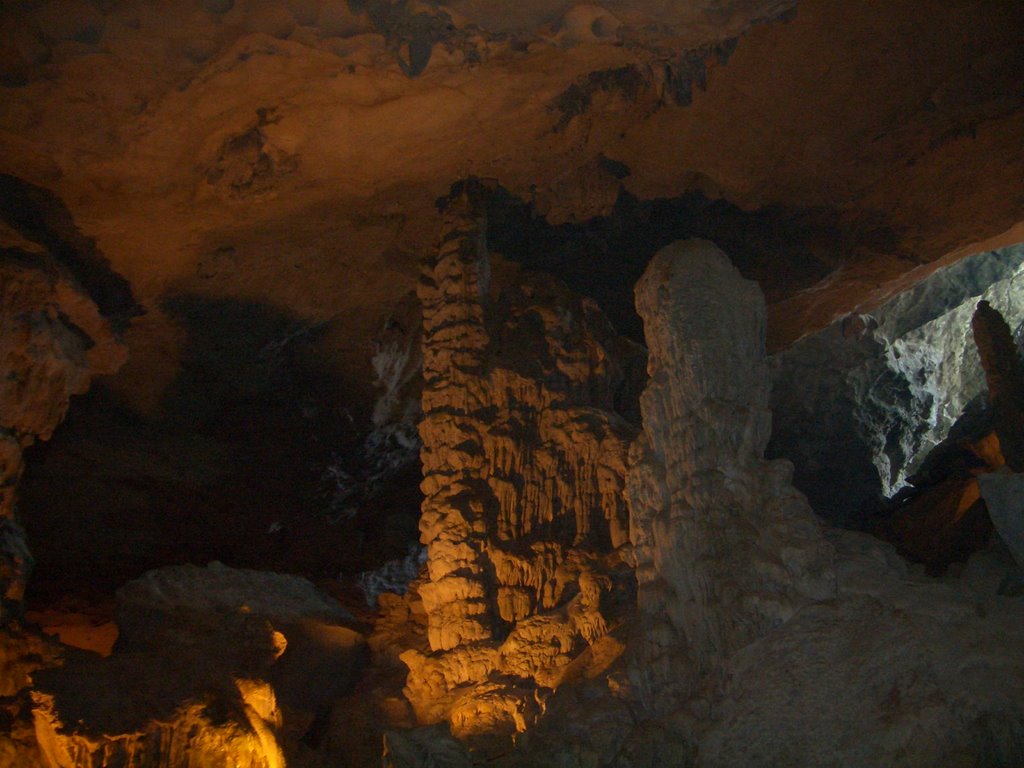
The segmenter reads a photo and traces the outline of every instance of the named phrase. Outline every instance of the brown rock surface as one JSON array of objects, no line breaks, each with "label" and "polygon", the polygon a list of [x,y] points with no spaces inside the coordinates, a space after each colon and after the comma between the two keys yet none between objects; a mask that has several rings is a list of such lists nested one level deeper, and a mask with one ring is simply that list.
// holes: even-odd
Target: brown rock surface
[{"label": "brown rock surface", "polygon": [[[89,295],[55,259],[21,250],[0,250],[0,453],[0,697],[11,697],[31,683],[33,673],[60,662],[58,645],[22,622],[24,591],[34,563],[16,514],[17,487],[24,468],[23,449],[37,439],[48,439],[65,416],[71,396],[87,390],[93,374],[112,373],[123,362],[125,350]],[[38,759],[33,740],[27,737],[27,720],[16,699],[6,701],[0,740],[0,763],[30,766]]]},{"label": "brown rock surface", "polygon": [[10,696],[28,684],[35,669],[54,663],[59,655],[52,643],[22,626],[23,598],[33,562],[22,528],[16,517],[17,490],[24,468],[24,449],[38,439],[47,440],[65,417],[72,396],[86,392],[94,375],[114,373],[123,363],[127,354],[118,332],[134,308],[130,291],[89,242],[79,237],[65,208],[39,195],[39,190],[0,174],[0,220],[6,222],[10,233],[0,245],[0,666],[3,670],[0,696]]},{"label": "brown rock surface", "polygon": [[437,256],[427,262],[420,290],[424,311],[424,415],[421,425],[424,503],[420,526],[422,541],[427,545],[429,581],[418,588],[427,614],[431,655],[411,650],[402,656],[410,668],[407,692],[421,722],[450,718],[456,736],[495,731],[522,731],[541,709],[534,690],[556,686],[561,668],[608,631],[607,599],[618,548],[627,542],[627,515],[623,495],[626,449],[634,430],[613,411],[615,398],[625,384],[621,353],[640,354],[619,340],[593,304],[573,297],[550,279],[522,276],[503,288],[490,283],[489,259],[482,242],[484,228],[470,188],[450,202]]},{"label": "brown rock surface", "polygon": [[[469,172],[495,178],[517,198],[534,201],[554,221],[579,220],[610,209],[621,187],[643,201],[700,191],[773,218],[788,210],[823,212],[839,221],[833,242],[821,249],[840,265],[833,278],[772,313],[781,343],[846,311],[910,266],[1003,232],[1020,220],[1021,108],[1020,4],[979,0],[770,0],[751,2],[621,0],[583,4],[538,0],[514,4],[468,0],[427,6],[377,3],[206,2],[181,8],[127,0],[63,15],[60,2],[5,5],[0,18],[6,79],[0,116],[0,169],[60,193],[152,310],[133,332],[133,360],[115,381],[119,392],[141,411],[156,411],[182,354],[182,323],[157,309],[165,298],[197,290],[216,297],[259,298],[317,320],[338,314],[352,338],[366,338],[380,322],[384,307],[414,287],[417,261],[433,231],[431,201]],[[353,342],[338,353],[350,370],[366,367],[365,349]],[[426,66],[409,78],[413,49]]]}]

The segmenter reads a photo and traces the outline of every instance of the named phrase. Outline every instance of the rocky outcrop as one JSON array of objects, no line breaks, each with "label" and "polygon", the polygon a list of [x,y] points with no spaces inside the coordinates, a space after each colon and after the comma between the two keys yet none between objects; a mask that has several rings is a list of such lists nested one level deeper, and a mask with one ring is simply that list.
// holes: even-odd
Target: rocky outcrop
[{"label": "rocky outcrop", "polygon": [[412,650],[402,657],[410,669],[406,692],[422,723],[449,719],[456,734],[523,730],[542,708],[536,689],[556,686],[562,668],[610,629],[607,599],[615,574],[616,550],[628,541],[628,520],[623,495],[626,455],[633,429],[612,411],[625,383],[619,360],[640,350],[618,339],[594,304],[573,296],[550,278],[521,275],[501,287],[493,283],[472,185],[450,202],[438,252],[426,265],[420,287],[424,321],[424,383],[421,424],[424,504],[419,530],[427,551],[428,582],[418,587],[428,619],[429,656]]},{"label": "rocky outcrop", "polygon": [[34,562],[16,513],[18,485],[24,471],[24,450],[38,439],[47,440],[64,418],[72,396],[87,391],[93,375],[115,373],[127,356],[118,334],[135,307],[126,283],[112,271],[91,242],[76,230],[69,214],[51,193],[0,173],[0,722],[0,764],[35,766],[40,758],[33,737],[25,689],[38,669],[60,663],[60,645],[23,623],[23,596]]},{"label": "rocky outcrop", "polygon": [[1003,316],[986,301],[980,301],[972,318],[972,331],[986,379],[989,403],[992,410],[994,427],[1003,457],[1008,468],[1016,472],[1024,472],[1024,367],[1011,330]]},{"label": "rocky outcrop", "polygon": [[1002,539],[1008,547],[1019,565],[1024,569],[1024,475],[1007,471],[998,471],[978,477],[978,483],[981,496],[984,500],[989,518]]},{"label": "rocky outcrop", "polygon": [[[58,663],[61,654],[57,643],[23,624],[23,596],[34,562],[16,514],[18,484],[24,471],[24,450],[38,439],[47,440],[65,417],[72,396],[88,390],[92,376],[115,373],[128,355],[119,333],[137,309],[126,281],[112,271],[93,243],[76,229],[68,211],[50,192],[0,173],[0,697],[11,696],[25,689],[38,669]],[[4,703],[12,714],[0,737],[0,756],[28,766],[37,760],[33,743],[21,737],[29,732],[24,696]]]},{"label": "rocky outcrop", "polygon": [[979,305],[972,319],[972,329],[986,377],[995,439],[1005,464],[996,472],[978,477],[978,483],[991,521],[1019,564],[1024,567],[1024,454],[1024,368],[1017,345],[1007,323],[999,312],[983,301]]},{"label": "rocky outcrop", "polygon": [[996,592],[1014,568],[1000,558],[973,558],[960,578],[941,582],[911,574],[890,546],[862,534],[836,532],[838,600],[810,606],[785,627],[753,643],[730,659],[691,705],[691,711],[704,714],[699,722],[682,712],[673,722],[676,740],[681,732],[699,745],[698,767],[743,766],[1016,765],[1024,758],[1024,710],[1020,704],[1024,689],[1024,619],[1020,598]]},{"label": "rocky outcrop", "polygon": [[1018,245],[973,256],[937,270],[869,314],[848,316],[827,329],[803,339],[771,358],[774,429],[768,455],[789,457],[796,465],[795,484],[808,496],[816,513],[842,525],[860,524],[879,496],[891,496],[919,470],[928,452],[947,437],[954,424],[968,408],[982,403],[986,379],[970,334],[971,318],[980,299],[1002,312],[1013,330],[1024,323],[1024,304],[1016,299],[1024,279],[1024,246]]},{"label": "rocky outcrop", "polygon": [[112,657],[84,659],[36,674],[33,696],[36,736],[48,768],[76,768],[113,765],[237,765],[246,768],[281,768],[284,764],[283,743],[303,736],[351,686],[362,663],[365,648],[362,636],[340,624],[351,617],[300,577],[231,569],[216,563],[206,568],[183,566],[156,570],[125,586],[118,594],[119,638]]},{"label": "rocky outcrop", "polygon": [[644,431],[631,450],[628,490],[631,535],[636,561],[639,612],[644,626],[635,681],[653,709],[669,704],[663,688],[673,686],[686,692],[697,678],[740,649],[789,619],[802,605],[834,596],[831,550],[805,498],[790,485],[791,465],[783,460],[768,462],[763,458],[771,427],[763,297],[755,283],[743,279],[722,252],[707,240],[675,243],[656,254],[636,288],[637,309],[644,321],[650,381],[641,398]]}]

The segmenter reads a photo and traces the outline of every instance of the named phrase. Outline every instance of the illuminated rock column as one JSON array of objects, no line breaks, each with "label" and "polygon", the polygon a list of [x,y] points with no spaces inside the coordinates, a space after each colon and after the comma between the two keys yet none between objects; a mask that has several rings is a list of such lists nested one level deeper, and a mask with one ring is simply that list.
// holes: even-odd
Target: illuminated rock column
[{"label": "illuminated rock column", "polygon": [[429,619],[429,643],[434,650],[445,650],[466,643],[491,637],[493,597],[484,581],[486,538],[485,506],[492,500],[484,479],[483,448],[476,418],[488,403],[482,379],[488,337],[484,324],[484,305],[488,288],[487,261],[482,231],[471,195],[466,194],[449,205],[436,258],[425,264],[418,291],[423,307],[424,329],[422,451],[424,500],[420,525],[423,541],[427,544],[430,581],[420,590]]},{"label": "illuminated rock column", "polygon": [[428,620],[429,656],[410,651],[402,657],[410,669],[406,692],[423,722],[450,717],[454,729],[525,726],[537,704],[532,690],[556,685],[561,668],[609,630],[602,603],[611,586],[609,571],[622,563],[613,553],[628,541],[628,515],[624,498],[626,455],[635,430],[613,412],[614,400],[628,382],[625,373],[643,351],[617,336],[595,304],[579,297],[551,277],[508,269],[502,286],[491,286],[483,223],[470,193],[450,200],[438,251],[425,265],[420,287],[424,321],[424,383],[421,424],[424,501],[420,525],[421,539],[427,547],[428,582],[419,588]]}]

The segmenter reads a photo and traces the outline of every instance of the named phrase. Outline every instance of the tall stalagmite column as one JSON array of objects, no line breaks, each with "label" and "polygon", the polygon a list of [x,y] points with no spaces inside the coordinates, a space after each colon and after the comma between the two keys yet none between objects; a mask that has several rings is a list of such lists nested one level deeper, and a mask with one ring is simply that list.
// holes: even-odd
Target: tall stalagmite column
[{"label": "tall stalagmite column", "polygon": [[402,657],[410,668],[406,692],[422,722],[449,719],[458,734],[523,729],[538,709],[537,689],[554,687],[567,664],[609,631],[606,599],[615,573],[629,573],[616,551],[628,542],[627,513],[623,492],[627,449],[635,430],[614,412],[615,401],[629,388],[627,371],[642,357],[642,350],[617,336],[594,303],[576,296],[550,276],[518,273],[501,286],[491,285],[483,219],[471,183],[448,203],[438,251],[425,265],[419,291],[424,317],[424,383],[421,424],[424,502],[420,524],[421,538],[428,550],[428,581],[419,588],[428,620],[429,656],[410,651]]},{"label": "tall stalagmite column", "polygon": [[725,657],[788,619],[801,604],[835,594],[831,551],[805,498],[790,485],[792,467],[787,461],[764,462],[764,450],[770,435],[769,376],[766,362],[764,297],[755,283],[743,279],[724,254],[710,242],[694,240],[670,245],[656,255],[635,289],[637,309],[644,322],[650,380],[641,398],[644,432],[632,448],[628,488],[637,570],[639,607],[645,623],[642,674],[679,680],[683,689]]},{"label": "tall stalagmite column", "polygon": [[424,330],[424,387],[422,397],[423,419],[421,423],[424,502],[420,526],[427,543],[430,582],[420,589],[429,618],[429,643],[434,650],[447,650],[465,643],[492,637],[494,594],[484,580],[487,525],[484,505],[492,499],[484,479],[484,449],[475,416],[488,402],[482,378],[488,337],[484,324],[484,306],[490,284],[478,204],[472,192],[465,192],[447,208],[436,260],[426,266],[418,294],[423,304]]}]

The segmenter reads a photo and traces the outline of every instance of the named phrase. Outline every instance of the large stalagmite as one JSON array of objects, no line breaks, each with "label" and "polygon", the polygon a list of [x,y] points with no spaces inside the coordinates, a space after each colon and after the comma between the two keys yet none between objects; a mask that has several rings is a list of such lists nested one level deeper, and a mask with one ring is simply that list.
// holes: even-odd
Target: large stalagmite
[{"label": "large stalagmite", "polygon": [[482,224],[471,188],[450,203],[438,253],[426,266],[420,289],[424,312],[423,485],[422,541],[427,545],[429,581],[419,589],[427,614],[431,656],[410,650],[403,657],[410,669],[407,693],[422,722],[449,718],[457,734],[524,728],[537,711],[536,687],[554,687],[568,662],[609,630],[606,600],[617,559],[614,551],[627,542],[627,514],[623,496],[626,453],[633,430],[612,411],[625,377],[621,350],[636,360],[640,351],[618,338],[593,303],[574,297],[552,280],[523,275],[502,290],[491,286]]},{"label": "large stalagmite", "polygon": [[639,607],[645,623],[641,673],[656,681],[674,677],[684,691],[703,672],[792,616],[802,604],[834,595],[831,551],[805,498],[790,485],[792,466],[786,461],[765,461],[763,455],[770,434],[769,381],[765,349],[765,306],[757,284],[743,279],[722,252],[710,242],[694,240],[672,244],[654,257],[636,288],[637,310],[643,319],[649,351],[649,383],[640,400],[645,431],[632,448],[628,486],[632,539],[636,558]]}]

